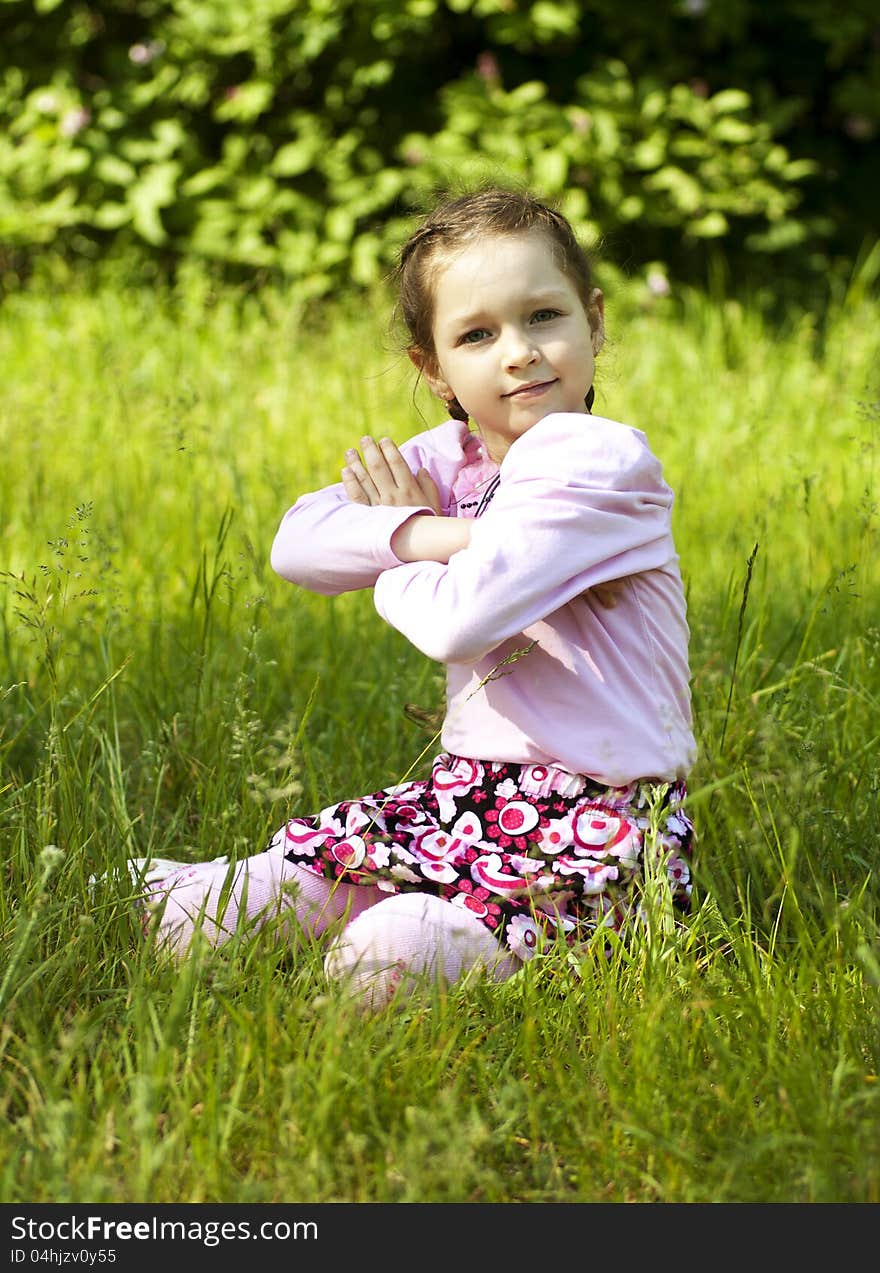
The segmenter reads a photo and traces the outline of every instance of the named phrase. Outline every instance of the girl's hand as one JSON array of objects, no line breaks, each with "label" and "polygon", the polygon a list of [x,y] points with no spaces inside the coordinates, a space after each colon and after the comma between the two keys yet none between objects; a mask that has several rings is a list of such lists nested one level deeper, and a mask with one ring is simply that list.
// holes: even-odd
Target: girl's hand
[{"label": "girl's hand", "polygon": [[[382,438],[378,443],[369,435],[361,439],[363,459],[355,447],[345,452],[346,464],[341,473],[343,487],[349,501],[369,506],[429,507],[442,517],[438,487],[424,467],[414,475],[395,443],[390,438]],[[467,521],[442,518],[443,525],[423,525],[433,519],[413,518],[397,530],[391,545],[403,561],[426,560],[448,561],[450,554],[468,545],[471,528]],[[595,586],[589,590],[604,608],[614,608],[625,585],[625,580],[616,580]],[[439,546],[433,542],[439,537]]]},{"label": "girl's hand", "polygon": [[392,439],[383,438],[378,442],[368,436],[361,439],[362,457],[354,447],[345,452],[346,465],[341,474],[343,487],[348,498],[353,502],[371,506],[429,507],[437,514],[441,513],[439,490],[428,471],[423,467],[414,475]]}]

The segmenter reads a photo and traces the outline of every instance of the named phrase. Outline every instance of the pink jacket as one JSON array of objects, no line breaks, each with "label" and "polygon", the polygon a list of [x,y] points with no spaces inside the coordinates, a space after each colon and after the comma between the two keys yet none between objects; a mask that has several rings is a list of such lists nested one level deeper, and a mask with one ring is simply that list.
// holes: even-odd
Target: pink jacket
[{"label": "pink jacket", "polygon": [[[301,497],[283,517],[272,548],[271,563],[278,575],[325,596],[372,586],[377,612],[429,657],[447,665],[447,708],[441,743],[448,751],[477,759],[555,766],[618,787],[640,778],[672,779],[685,777],[696,755],[690,713],[687,622],[683,589],[671,529],[672,494],[642,432],[597,416],[554,414],[543,419],[512,444],[499,469],[466,425],[451,420],[404,443],[400,449],[414,470],[426,466],[438,485],[446,515],[478,516],[469,546],[444,563],[400,563],[390,548],[391,535],[415,510],[351,504],[339,484]],[[595,584],[620,579],[627,581],[615,607],[607,610],[587,591]]]}]

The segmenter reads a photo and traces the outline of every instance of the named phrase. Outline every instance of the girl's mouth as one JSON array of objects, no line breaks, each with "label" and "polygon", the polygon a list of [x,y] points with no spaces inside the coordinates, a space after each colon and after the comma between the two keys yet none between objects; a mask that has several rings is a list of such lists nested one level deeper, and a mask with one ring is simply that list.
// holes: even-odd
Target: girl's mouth
[{"label": "girl's mouth", "polygon": [[525,398],[538,397],[549,388],[556,383],[555,379],[547,381],[535,382],[519,387],[502,396],[510,398],[514,397]]}]

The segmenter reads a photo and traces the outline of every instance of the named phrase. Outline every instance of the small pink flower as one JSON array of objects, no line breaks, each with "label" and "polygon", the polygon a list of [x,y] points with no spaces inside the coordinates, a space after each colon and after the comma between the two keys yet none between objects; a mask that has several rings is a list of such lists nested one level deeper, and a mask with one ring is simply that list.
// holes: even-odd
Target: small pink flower
[{"label": "small pink flower", "polygon": [[148,41],[134,44],[128,49],[129,60],[136,65],[147,65],[164,51],[165,45],[163,41]]},{"label": "small pink flower", "polygon": [[91,113],[87,108],[79,106],[66,111],[59,124],[59,132],[66,137],[73,137],[85,128],[91,120]]},{"label": "small pink flower", "polygon": [[479,77],[489,84],[497,83],[500,79],[500,68],[497,58],[493,52],[489,51],[483,51],[478,55],[476,63],[476,72]]},{"label": "small pink flower", "polygon": [[646,285],[650,295],[660,298],[666,297],[670,295],[671,289],[669,282],[666,276],[658,270],[650,270],[646,279]]}]

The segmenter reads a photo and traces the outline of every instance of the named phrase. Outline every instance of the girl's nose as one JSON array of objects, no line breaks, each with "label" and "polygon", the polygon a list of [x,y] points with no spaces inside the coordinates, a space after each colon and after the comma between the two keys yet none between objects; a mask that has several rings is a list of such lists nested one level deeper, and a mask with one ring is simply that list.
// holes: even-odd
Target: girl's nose
[{"label": "girl's nose", "polygon": [[507,333],[503,348],[504,365],[509,368],[514,368],[524,366],[537,360],[538,354],[534,343],[526,332],[516,329]]}]

